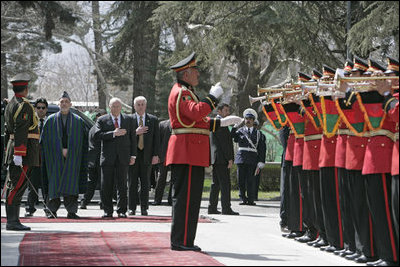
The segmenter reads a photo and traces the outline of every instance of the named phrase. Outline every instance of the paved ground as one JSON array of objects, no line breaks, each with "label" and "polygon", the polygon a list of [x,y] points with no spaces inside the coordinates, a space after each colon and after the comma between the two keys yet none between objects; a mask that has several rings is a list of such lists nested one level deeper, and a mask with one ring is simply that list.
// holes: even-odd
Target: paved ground
[{"label": "paved ground", "polygon": [[[201,206],[200,215],[211,217],[218,221],[211,223],[199,223],[195,243],[205,252],[223,264],[228,265],[258,266],[273,265],[302,265],[306,266],[327,265],[361,265],[332,254],[327,253],[281,236],[279,224],[279,201],[258,201],[256,206],[239,206],[239,200],[232,201],[232,208],[236,211],[240,212],[240,216],[214,215],[207,215],[208,200],[203,200]],[[27,223],[32,229],[31,233],[68,232],[127,232],[131,231],[170,232],[170,223],[31,223]],[[1,223],[1,266],[17,266],[19,253],[18,247],[25,233],[5,230],[5,223]],[[93,216],[100,217],[103,213],[97,204],[91,204],[87,210],[78,210],[78,216]],[[171,206],[150,206],[148,215],[171,215]],[[67,216],[63,204],[58,212],[58,216]],[[40,208],[34,216],[44,216],[44,212]],[[5,217],[5,207],[2,201],[1,210],[1,215]],[[25,210],[21,208],[21,216],[24,216]]]}]

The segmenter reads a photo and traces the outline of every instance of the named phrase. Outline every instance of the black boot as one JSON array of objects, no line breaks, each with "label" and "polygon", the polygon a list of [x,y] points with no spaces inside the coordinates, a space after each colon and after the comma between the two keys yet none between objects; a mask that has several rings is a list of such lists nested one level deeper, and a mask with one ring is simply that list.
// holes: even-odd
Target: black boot
[{"label": "black boot", "polygon": [[7,222],[6,226],[6,230],[25,231],[29,231],[32,229],[29,227],[25,226],[20,223],[19,216],[20,206],[10,206],[6,204]]}]

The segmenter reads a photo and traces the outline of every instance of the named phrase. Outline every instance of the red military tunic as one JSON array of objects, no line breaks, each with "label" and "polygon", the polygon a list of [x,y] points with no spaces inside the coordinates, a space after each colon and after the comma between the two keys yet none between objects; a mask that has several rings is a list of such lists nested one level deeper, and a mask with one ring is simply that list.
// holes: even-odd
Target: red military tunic
[{"label": "red military tunic", "polygon": [[284,113],[289,124],[291,128],[295,135],[294,149],[293,156],[293,166],[302,166],[303,162],[304,139],[304,117],[299,114],[299,110],[300,106],[294,103],[288,103],[290,104],[281,105],[281,108]]},{"label": "red military tunic", "polygon": [[303,152],[303,170],[319,170],[319,157],[321,145],[322,131],[319,120],[316,116],[316,114],[313,110],[313,106],[305,106],[304,104],[305,114],[306,114],[305,119],[304,143]]},{"label": "red military tunic", "polygon": [[[380,98],[381,96],[376,92],[367,92],[367,96],[372,98],[376,97],[377,101],[373,103],[364,104],[363,108],[366,118],[371,118],[368,125],[371,131],[369,133],[370,137],[368,138],[367,143],[362,171],[362,175],[370,174],[391,173],[392,156],[394,144],[392,137],[394,137],[396,130],[396,123],[389,118],[385,117]],[[372,119],[382,117],[382,119],[379,128],[371,129],[371,127],[374,127]]]},{"label": "red military tunic", "polygon": [[[177,82],[171,90],[168,102],[168,110],[172,129],[172,133],[169,140],[166,158],[166,165],[175,164],[184,164],[207,167],[210,165],[210,153],[209,134],[209,129],[216,130],[219,126],[218,120],[206,117],[212,110],[211,106],[216,104],[209,98],[209,102],[199,102],[195,94],[185,86]],[[203,130],[203,133],[192,133],[174,134],[175,129],[199,130]]]},{"label": "red military tunic", "polygon": [[293,161],[294,149],[294,147],[295,137],[293,133],[290,133],[287,143],[287,146],[285,156],[285,160],[288,161]]},{"label": "red military tunic", "polygon": [[[395,133],[396,138],[396,142],[394,143],[392,155],[392,164],[391,173],[394,177],[394,175],[399,175],[399,102],[397,102],[394,108],[390,109],[387,114],[387,115],[392,121],[396,123],[396,135]],[[393,95],[398,101],[399,97],[399,93],[397,93]]]}]

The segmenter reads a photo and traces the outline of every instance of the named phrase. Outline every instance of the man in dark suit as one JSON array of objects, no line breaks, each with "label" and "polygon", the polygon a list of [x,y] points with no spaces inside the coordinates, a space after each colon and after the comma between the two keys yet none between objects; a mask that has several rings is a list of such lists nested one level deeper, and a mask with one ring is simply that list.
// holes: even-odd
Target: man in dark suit
[{"label": "man in dark suit", "polygon": [[[26,209],[25,217],[29,217],[33,216],[33,215],[36,210],[35,206],[39,200],[39,196],[37,193],[40,186],[42,189],[42,194],[45,201],[47,201],[46,195],[48,195],[43,191],[45,190],[44,186],[41,186],[42,182],[43,176],[46,172],[42,172],[42,164],[41,159],[39,160],[40,166],[36,166],[32,167],[30,179],[31,183],[28,184],[28,194],[27,201],[25,209]],[[37,115],[39,119],[39,132],[42,132],[44,123],[45,119],[46,121],[46,116],[48,108],[48,101],[44,98],[38,98],[35,102],[34,106]]]},{"label": "man in dark suit", "polygon": [[128,183],[129,193],[129,215],[135,215],[138,197],[138,190],[139,178],[140,180],[140,197],[141,215],[148,215],[147,208],[148,210],[150,175],[152,165],[159,163],[159,144],[160,140],[159,133],[159,125],[158,118],[146,112],[147,102],[146,98],[142,96],[139,96],[134,99],[134,107],[136,112],[133,115],[133,128],[136,132],[137,144],[137,157],[135,165],[129,168],[129,179]]},{"label": "man in dark suit", "polygon": [[111,218],[113,213],[113,204],[112,200],[114,184],[114,179],[117,184],[117,209],[118,217],[126,218],[127,204],[127,178],[128,166],[135,164],[136,154],[136,136],[134,131],[132,118],[128,115],[121,114],[122,102],[119,98],[111,98],[109,106],[112,113],[99,117],[96,123],[96,130],[94,136],[94,140],[102,140],[102,145],[100,162],[101,168],[101,195],[104,212],[103,218]]},{"label": "man in dark suit", "polygon": [[[234,212],[231,208],[231,192],[230,170],[233,164],[234,155],[232,138],[229,129],[226,127],[221,127],[216,131],[211,133],[210,136],[211,158],[211,162],[213,166],[213,181],[211,186],[208,210],[208,214],[220,214],[221,212],[217,210],[218,199],[219,191],[221,191],[221,198],[222,214],[227,215],[239,215],[239,212]],[[225,103],[221,103],[217,108],[218,113],[217,118],[223,118],[229,115],[230,113],[229,105]]]},{"label": "man in dark suit", "polygon": [[[161,148],[160,153],[160,157],[159,170],[158,177],[155,189],[155,196],[153,205],[159,205],[161,204],[164,191],[166,184],[166,180],[168,171],[170,170],[169,166],[165,166],[165,159],[167,151],[169,139],[171,135],[171,124],[169,118],[168,120],[164,120],[159,123],[160,137],[160,144]],[[172,206],[171,185],[169,189],[168,200],[168,204]],[[172,186],[172,181],[171,184]]]},{"label": "man in dark suit", "polygon": [[[265,139],[261,138],[262,133],[254,127],[254,122],[257,118],[257,113],[252,109],[250,108],[245,110],[243,114],[245,121],[245,126],[238,129],[235,127],[232,128],[232,135],[234,142],[238,143],[239,147],[235,160],[235,164],[237,164],[238,170],[238,174],[240,197],[243,202],[238,205],[256,205],[254,201],[255,199],[255,177],[265,165],[266,146]],[[247,190],[247,196],[245,195]]]},{"label": "man in dark suit", "polygon": [[[88,205],[92,199],[100,177],[101,177],[100,164],[101,144],[101,140],[94,140],[94,135],[96,131],[96,125],[93,125],[89,132],[88,137],[88,183],[87,190],[84,195],[82,201],[81,199],[81,204],[80,209],[86,209]],[[102,111],[97,112],[95,122],[101,116],[106,114],[105,110],[100,110]]]}]

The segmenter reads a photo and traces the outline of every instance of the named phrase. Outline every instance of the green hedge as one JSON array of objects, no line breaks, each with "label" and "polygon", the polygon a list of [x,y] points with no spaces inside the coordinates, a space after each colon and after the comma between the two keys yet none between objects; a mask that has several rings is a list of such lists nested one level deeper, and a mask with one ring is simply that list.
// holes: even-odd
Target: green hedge
[{"label": "green hedge", "polygon": [[[279,191],[280,189],[280,179],[281,171],[280,164],[272,163],[267,163],[263,169],[261,173],[259,190],[262,191]],[[237,167],[238,166],[234,164],[231,169],[231,181],[232,189],[234,190],[238,190]]]}]

